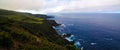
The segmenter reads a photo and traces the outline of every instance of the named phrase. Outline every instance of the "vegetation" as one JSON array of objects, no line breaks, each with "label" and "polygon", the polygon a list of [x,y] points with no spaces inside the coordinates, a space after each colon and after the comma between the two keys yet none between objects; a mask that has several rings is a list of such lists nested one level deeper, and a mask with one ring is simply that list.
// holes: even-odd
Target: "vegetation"
[{"label": "vegetation", "polygon": [[46,20],[43,18],[37,17],[28,13],[23,13],[17,12],[6,10],[0,9],[0,50],[77,50],[72,43],[69,42],[63,38],[59,35],[58,36],[57,32],[51,27],[57,25],[57,23],[53,20]]}]

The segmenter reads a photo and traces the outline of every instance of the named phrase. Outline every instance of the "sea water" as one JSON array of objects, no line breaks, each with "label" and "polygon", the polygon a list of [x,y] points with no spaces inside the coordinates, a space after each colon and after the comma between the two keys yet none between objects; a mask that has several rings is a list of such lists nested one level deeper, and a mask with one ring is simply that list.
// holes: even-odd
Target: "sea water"
[{"label": "sea water", "polygon": [[82,50],[120,50],[120,14],[118,13],[69,13],[71,14],[67,13],[69,14],[56,14],[55,17],[56,15],[55,19],[57,22],[58,23],[62,24],[59,28],[58,30],[57,28],[57,32],[59,32],[59,34],[63,34],[68,33],[73,34],[71,35],[75,37],[72,37],[72,39],[67,38],[69,39],[67,40],[71,40],[69,41],[74,40],[75,42],[74,46],[75,45]]}]

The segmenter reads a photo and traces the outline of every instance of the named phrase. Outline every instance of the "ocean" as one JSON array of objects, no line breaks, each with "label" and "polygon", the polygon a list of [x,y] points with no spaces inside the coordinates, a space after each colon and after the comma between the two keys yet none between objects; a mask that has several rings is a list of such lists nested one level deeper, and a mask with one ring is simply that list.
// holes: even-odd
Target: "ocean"
[{"label": "ocean", "polygon": [[59,34],[64,34],[68,33],[72,34],[72,37],[70,39],[66,38],[67,39],[70,41],[70,40],[74,39],[75,43],[76,46],[82,50],[120,50],[120,14],[118,13],[64,13],[60,14],[55,14],[55,18],[54,18],[57,23],[63,24],[57,28],[59,29],[56,29]]}]

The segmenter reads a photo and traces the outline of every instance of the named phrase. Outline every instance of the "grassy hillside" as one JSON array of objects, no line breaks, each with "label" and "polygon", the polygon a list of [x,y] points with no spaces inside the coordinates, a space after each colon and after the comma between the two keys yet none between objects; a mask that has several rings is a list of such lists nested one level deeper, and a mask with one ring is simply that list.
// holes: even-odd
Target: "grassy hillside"
[{"label": "grassy hillside", "polygon": [[72,45],[74,44],[72,44],[63,38],[59,35],[57,33],[52,27],[54,25],[55,25],[56,22],[52,20],[45,20],[42,18],[36,17],[32,15],[31,15],[28,13],[23,13],[17,12],[6,10],[0,9],[0,50],[76,50],[76,48]]}]

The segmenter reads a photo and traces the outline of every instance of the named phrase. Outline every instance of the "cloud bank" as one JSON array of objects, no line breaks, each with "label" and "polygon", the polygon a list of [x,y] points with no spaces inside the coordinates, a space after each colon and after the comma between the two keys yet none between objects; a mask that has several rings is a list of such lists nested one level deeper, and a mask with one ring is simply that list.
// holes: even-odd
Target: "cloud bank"
[{"label": "cloud bank", "polygon": [[0,8],[10,9],[14,10],[18,10],[24,12],[39,13],[52,13],[67,12],[120,12],[120,0],[11,0],[13,1],[9,0],[0,0]]},{"label": "cloud bank", "polygon": [[114,12],[118,11],[116,12],[120,11],[120,0],[51,0],[51,2],[50,0],[48,4],[45,5],[50,7],[47,7],[51,9],[44,9],[46,10],[50,10],[55,9],[52,11],[57,12]]}]

